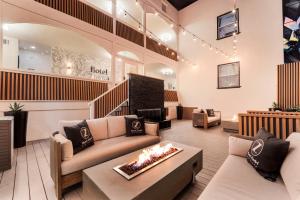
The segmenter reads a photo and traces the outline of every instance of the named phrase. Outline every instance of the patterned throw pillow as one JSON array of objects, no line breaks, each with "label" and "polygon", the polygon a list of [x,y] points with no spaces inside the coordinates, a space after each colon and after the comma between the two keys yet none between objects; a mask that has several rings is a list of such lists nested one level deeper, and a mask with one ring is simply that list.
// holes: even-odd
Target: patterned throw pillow
[{"label": "patterned throw pillow", "polygon": [[288,141],[284,141],[280,139],[277,139],[273,134],[269,133],[263,128],[259,130],[257,135],[248,152],[246,157],[248,162],[254,167],[259,174],[268,180],[272,181],[276,181],[276,179],[279,175],[281,166],[284,160],[288,153],[290,143]]},{"label": "patterned throw pillow", "polygon": [[94,145],[94,140],[87,123],[85,119],[84,121],[83,121],[76,125],[71,127],[64,127],[65,132],[68,139],[72,141],[72,142],[74,153],[75,154],[93,145]]},{"label": "patterned throw pillow", "polygon": [[145,135],[145,127],[144,118],[142,117],[137,118],[133,118],[125,117],[126,123],[126,136],[131,137],[129,136],[134,136]]}]

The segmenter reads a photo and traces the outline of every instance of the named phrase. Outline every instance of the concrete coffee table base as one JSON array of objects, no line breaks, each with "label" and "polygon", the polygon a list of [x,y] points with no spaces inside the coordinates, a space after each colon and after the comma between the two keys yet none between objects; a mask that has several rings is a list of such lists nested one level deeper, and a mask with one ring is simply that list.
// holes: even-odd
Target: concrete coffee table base
[{"label": "concrete coffee table base", "polygon": [[104,163],[88,169],[84,170],[83,175],[83,198],[86,200],[102,200],[106,199],[119,200],[140,199],[147,200],[172,199],[193,180],[194,176],[202,169],[202,150],[197,148],[191,147],[181,144],[170,142],[176,147],[182,148],[183,151],[163,162],[151,169],[129,181],[113,170],[113,167],[134,159],[141,153],[141,150],[132,153]]}]

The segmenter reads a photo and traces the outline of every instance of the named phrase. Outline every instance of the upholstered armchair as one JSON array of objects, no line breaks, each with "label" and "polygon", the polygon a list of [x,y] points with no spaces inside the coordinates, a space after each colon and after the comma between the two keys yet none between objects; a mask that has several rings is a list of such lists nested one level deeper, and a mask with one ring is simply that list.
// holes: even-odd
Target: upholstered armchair
[{"label": "upholstered armchair", "polygon": [[221,112],[219,111],[214,111],[215,116],[210,118],[206,112],[201,113],[201,109],[195,109],[193,112],[193,126],[196,127],[202,127],[206,129],[213,126],[222,124],[221,123]]}]

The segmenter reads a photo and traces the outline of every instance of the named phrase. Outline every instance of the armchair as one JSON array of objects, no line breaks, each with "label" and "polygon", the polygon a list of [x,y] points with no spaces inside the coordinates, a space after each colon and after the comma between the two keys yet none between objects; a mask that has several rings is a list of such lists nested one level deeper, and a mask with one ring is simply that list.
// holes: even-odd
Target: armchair
[{"label": "armchair", "polygon": [[193,126],[196,127],[203,127],[205,129],[216,125],[220,125],[221,123],[221,112],[219,111],[214,111],[215,115],[214,117],[209,117],[207,113],[200,113],[199,109],[195,109],[193,112]]}]

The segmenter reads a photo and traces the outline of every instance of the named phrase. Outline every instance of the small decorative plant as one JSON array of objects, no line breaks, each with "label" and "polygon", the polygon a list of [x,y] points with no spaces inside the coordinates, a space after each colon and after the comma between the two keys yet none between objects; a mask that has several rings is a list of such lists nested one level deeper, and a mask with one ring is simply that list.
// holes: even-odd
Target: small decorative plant
[{"label": "small decorative plant", "polygon": [[278,104],[275,102],[272,103],[272,108],[275,110],[279,108],[280,108],[279,104]]},{"label": "small decorative plant", "polygon": [[11,111],[11,112],[16,113],[21,112],[24,106],[24,105],[19,104],[21,103],[14,102],[12,105],[11,103],[9,107]]}]

